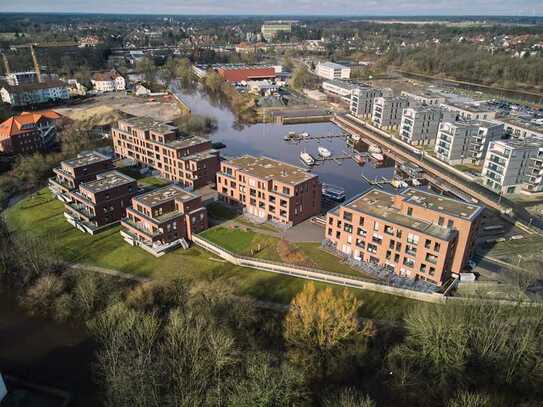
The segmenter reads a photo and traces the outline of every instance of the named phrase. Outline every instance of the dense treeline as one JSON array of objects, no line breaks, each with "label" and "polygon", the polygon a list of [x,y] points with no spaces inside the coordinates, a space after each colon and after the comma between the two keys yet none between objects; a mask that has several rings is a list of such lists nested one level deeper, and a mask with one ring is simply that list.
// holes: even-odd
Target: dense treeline
[{"label": "dense treeline", "polygon": [[394,49],[385,56],[383,63],[396,65],[405,70],[434,75],[443,75],[457,79],[477,82],[487,84],[495,84],[507,87],[513,87],[519,83],[536,86],[543,86],[543,57],[536,57],[514,58],[509,54],[502,53],[492,54],[475,46],[458,44],[456,45],[448,44],[435,47],[425,47],[402,50]]}]

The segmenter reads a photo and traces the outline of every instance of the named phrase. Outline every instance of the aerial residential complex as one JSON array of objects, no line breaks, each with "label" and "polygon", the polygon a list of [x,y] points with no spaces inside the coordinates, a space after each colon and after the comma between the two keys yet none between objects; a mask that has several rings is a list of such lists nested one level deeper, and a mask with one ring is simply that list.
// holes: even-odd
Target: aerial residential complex
[{"label": "aerial residential complex", "polygon": [[321,62],[316,66],[315,73],[316,75],[325,79],[331,80],[338,79],[349,79],[351,72],[351,68],[346,66],[331,62]]},{"label": "aerial residential complex", "polygon": [[96,151],[92,151],[80,154],[77,158],[62,161],[60,167],[52,169],[56,176],[49,179],[49,187],[52,193],[59,199],[68,203],[71,199],[68,193],[78,188],[81,183],[96,180],[97,175],[114,169],[112,159]]},{"label": "aerial residential complex", "polygon": [[501,194],[512,194],[522,192],[543,192],[543,142],[534,140],[502,140],[491,142],[484,162],[482,174],[483,176],[483,184],[489,188]]},{"label": "aerial residential complex", "polygon": [[367,86],[359,86],[352,90],[351,96],[350,109],[351,113],[357,117],[362,118],[367,118],[372,116],[374,103],[375,98],[380,97],[385,95],[383,90]]},{"label": "aerial residential complex", "polygon": [[265,157],[256,157],[245,155],[228,161],[221,162],[221,169],[217,176],[217,190],[219,194],[219,200],[231,205],[241,208],[247,213],[264,221],[268,220],[282,225],[294,225],[320,213],[321,195],[321,184],[317,175],[309,173],[303,169],[280,161]]},{"label": "aerial residential complex", "polygon": [[127,210],[127,215],[121,222],[122,229],[121,234],[126,242],[132,245],[141,247],[156,256],[160,256],[169,250],[179,246],[188,247],[187,241],[192,240],[193,233],[199,233],[208,227],[207,213],[200,196],[190,193],[175,185],[170,185],[132,198],[131,206]]},{"label": "aerial residential complex", "polygon": [[200,137],[184,137],[180,135],[177,127],[169,123],[163,123],[147,117],[136,117],[130,119],[120,120],[116,127],[112,127],[112,136],[114,149],[117,157],[131,159],[143,166],[157,170],[166,179],[178,182],[185,187],[195,189],[215,182],[215,175],[219,168],[219,152],[213,149],[210,140]]},{"label": "aerial residential complex", "polygon": [[454,273],[461,273],[469,257],[479,225],[482,207],[421,191],[410,189],[401,194],[393,194],[377,189],[370,190],[335,209],[327,214],[325,237],[338,251],[357,260],[375,263],[401,276],[422,280],[441,285]]},{"label": "aerial residential complex", "polygon": [[373,124],[377,127],[385,129],[390,129],[399,127],[402,119],[403,109],[409,107],[409,99],[401,96],[382,96],[374,99],[372,118]]},{"label": "aerial residential complex", "polygon": [[0,152],[8,154],[29,154],[37,151],[41,151],[51,146],[55,140],[56,136],[56,123],[61,119],[61,115],[54,111],[44,111],[42,112],[24,112],[17,116],[13,116],[0,124]]},{"label": "aerial residential complex", "polygon": [[120,220],[126,216],[126,208],[130,205],[132,197],[136,195],[139,191],[136,180],[117,171],[109,171],[97,175],[95,180],[87,182],[80,183],[78,189],[68,192],[69,202],[65,202],[65,209],[64,216],[69,223],[80,230],[90,234],[95,234],[110,226],[117,224]]}]

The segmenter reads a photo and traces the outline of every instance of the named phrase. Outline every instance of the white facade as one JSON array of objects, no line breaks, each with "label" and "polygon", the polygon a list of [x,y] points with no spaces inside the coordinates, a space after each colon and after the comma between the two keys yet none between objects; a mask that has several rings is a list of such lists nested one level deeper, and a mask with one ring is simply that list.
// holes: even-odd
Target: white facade
[{"label": "white facade", "polygon": [[67,100],[71,97],[65,84],[58,81],[47,83],[48,82],[25,85],[13,86],[5,86],[0,90],[0,94],[2,101],[16,107],[47,103],[52,101]]},{"label": "white facade", "polygon": [[442,122],[440,125],[434,149],[437,158],[452,165],[461,164],[465,162],[471,162],[471,160],[468,161],[469,151],[469,147],[471,143],[471,139],[478,131],[478,127],[475,123],[455,122]]},{"label": "white facade", "polygon": [[429,93],[417,93],[402,91],[400,95],[407,97],[415,103],[417,103],[428,106],[438,106],[446,102],[446,97],[436,95]]},{"label": "white facade", "polygon": [[536,141],[502,140],[491,142],[484,162],[482,174],[483,178],[483,184],[490,189],[503,194],[511,194],[521,192],[543,192],[543,143]]},{"label": "white facade", "polygon": [[439,129],[439,125],[444,119],[444,112],[440,109],[436,107],[424,107],[415,107],[403,109],[403,112],[399,132],[399,136],[402,141],[412,145],[434,145]]},{"label": "white facade", "polygon": [[536,139],[543,140],[543,127],[539,126],[541,129],[530,128],[530,127],[516,123],[511,122],[503,121],[505,132],[513,138],[522,140],[527,139]]},{"label": "white facade", "polygon": [[468,104],[442,103],[441,107],[449,111],[456,113],[459,119],[470,120],[495,120],[497,112],[490,107],[484,104],[475,104],[477,103]]},{"label": "white facade", "polygon": [[116,72],[112,71],[113,72],[100,73],[95,75],[91,80],[94,90],[101,92],[124,91],[126,88],[126,82],[124,78]]},{"label": "white facade", "polygon": [[358,86],[349,82],[344,81],[340,80],[328,80],[323,82],[322,86],[323,90],[335,96],[339,96],[346,102],[350,104],[351,102],[351,95],[354,90],[358,88]]},{"label": "white facade", "polygon": [[382,96],[374,99],[372,115],[372,122],[376,127],[383,128],[395,128],[400,126],[402,117],[403,110],[409,106],[409,101],[406,97]]},{"label": "white facade", "polygon": [[316,68],[315,73],[318,76],[322,78],[331,80],[336,79],[349,79],[351,72],[351,68],[338,64],[330,62],[325,62],[323,63],[319,63]]},{"label": "white facade", "polygon": [[374,99],[377,97],[386,96],[389,90],[387,89],[380,89],[374,88],[367,86],[360,86],[353,90],[351,94],[350,109],[351,113],[357,117],[364,118],[370,117],[373,111]]},{"label": "white facade", "polygon": [[478,130],[477,134],[473,135],[469,147],[468,156],[472,161],[474,163],[481,163],[485,158],[490,142],[502,139],[505,134],[504,127],[502,123],[491,121],[478,121]]}]

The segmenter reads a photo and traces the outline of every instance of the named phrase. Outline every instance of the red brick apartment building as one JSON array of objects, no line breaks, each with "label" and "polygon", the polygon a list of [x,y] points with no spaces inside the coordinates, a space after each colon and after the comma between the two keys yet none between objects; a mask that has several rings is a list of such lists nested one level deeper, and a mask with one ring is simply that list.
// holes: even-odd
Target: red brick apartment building
[{"label": "red brick apartment building", "polygon": [[98,175],[94,181],[85,182],[80,184],[78,189],[68,193],[70,198],[70,202],[65,203],[65,210],[64,215],[68,222],[80,230],[91,234],[95,234],[112,225],[117,223],[126,216],[126,208],[130,206],[131,200],[139,191],[136,180],[117,171],[110,171]]},{"label": "red brick apartment building", "polygon": [[219,194],[219,199],[231,205],[240,207],[252,216],[282,224],[292,226],[320,213],[321,193],[321,184],[317,175],[312,174],[299,167],[266,157],[255,157],[247,155],[221,162],[221,170],[217,175],[217,190]]},{"label": "red brick apartment building", "polygon": [[217,73],[225,80],[231,82],[237,82],[254,80],[271,79],[275,78],[277,75],[274,67],[270,66],[265,67],[251,66],[224,66],[217,68]]},{"label": "red brick apartment building", "polygon": [[112,136],[115,153],[118,157],[133,159],[141,165],[150,167],[159,171],[162,177],[180,183],[184,188],[197,189],[210,183],[214,183],[220,160],[218,151],[214,150],[210,141],[201,137],[180,137],[178,128],[168,123],[161,122],[145,117],[137,117],[119,121],[116,127],[112,127]]},{"label": "red brick apartment building", "polygon": [[108,171],[113,170],[114,168],[111,158],[96,151],[91,151],[79,155],[76,158],[62,161],[59,167],[53,169],[55,176],[49,179],[49,188],[54,195],[63,202],[69,202],[71,198],[69,197],[68,193],[78,188],[81,183],[95,180],[98,174]]},{"label": "red brick apartment building", "polygon": [[446,281],[452,273],[460,273],[468,260],[480,222],[482,207],[426,192],[410,189],[401,194],[391,194],[381,190],[372,189],[328,213],[325,236],[339,251],[356,259],[376,263],[401,276],[424,280],[439,285]]},{"label": "red brick apartment building", "polygon": [[121,222],[122,227],[121,234],[126,242],[134,246],[139,246],[157,257],[178,246],[188,247],[187,240],[192,240],[192,235],[208,228],[207,210],[203,205],[200,196],[190,193],[175,185],[170,185],[132,198],[132,207],[127,209],[127,215]]},{"label": "red brick apartment building", "polygon": [[7,154],[29,154],[46,149],[54,142],[56,135],[56,123],[63,117],[55,111],[44,111],[42,112],[24,112],[17,116],[13,116],[0,124],[0,152]]}]

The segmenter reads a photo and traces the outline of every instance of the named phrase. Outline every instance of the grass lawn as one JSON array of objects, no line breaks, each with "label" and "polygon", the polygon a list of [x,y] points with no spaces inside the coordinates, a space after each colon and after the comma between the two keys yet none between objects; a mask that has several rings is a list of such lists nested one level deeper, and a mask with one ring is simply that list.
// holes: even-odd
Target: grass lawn
[{"label": "grass lawn", "polygon": [[530,237],[517,240],[510,240],[503,242],[496,242],[485,254],[489,256],[501,258],[505,261],[516,263],[519,261],[517,255],[529,257],[543,253],[543,237]]},{"label": "grass lawn", "polygon": [[[241,295],[250,295],[258,299],[284,303],[288,303],[303,286],[305,281],[301,279],[271,273],[245,269],[225,263],[211,254],[195,246],[187,250],[176,250],[159,258],[155,258],[141,249],[135,248],[123,241],[119,233],[119,227],[114,227],[95,236],[84,234],[67,223],[63,216],[63,204],[54,198],[45,187],[39,192],[18,203],[4,212],[7,222],[14,230],[27,232],[47,240],[64,260],[119,270],[128,273],[155,278],[168,278],[179,277],[193,281],[217,281]],[[217,227],[203,233],[209,239],[218,240],[232,251],[247,254],[260,243],[261,250],[256,257],[279,260],[275,250],[276,238],[249,231],[235,230],[235,239],[227,228]],[[398,319],[415,301],[389,295],[352,289],[363,301],[361,315],[369,318],[386,319]],[[309,244],[303,248],[305,253],[309,253],[319,263],[341,267],[340,262],[334,257]],[[322,287],[327,285],[318,283]]]}]

